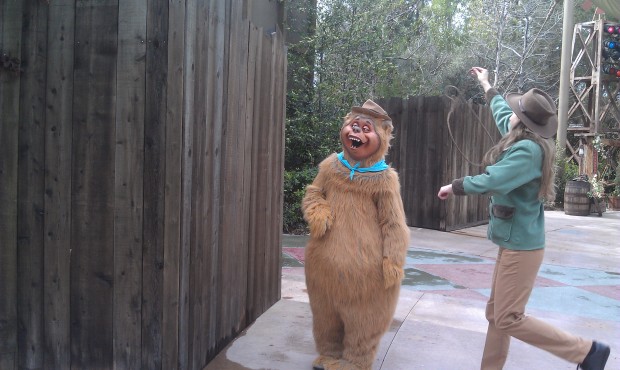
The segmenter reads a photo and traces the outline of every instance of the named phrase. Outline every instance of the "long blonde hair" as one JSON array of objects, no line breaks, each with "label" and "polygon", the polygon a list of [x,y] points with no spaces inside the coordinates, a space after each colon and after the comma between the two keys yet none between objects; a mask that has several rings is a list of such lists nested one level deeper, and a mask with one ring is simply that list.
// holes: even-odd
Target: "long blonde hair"
[{"label": "long blonde hair", "polygon": [[502,137],[502,139],[485,154],[483,160],[485,165],[490,165],[496,163],[500,156],[505,150],[516,142],[521,140],[528,139],[533,141],[539,145],[543,150],[542,173],[540,189],[537,197],[542,200],[554,200],[556,191],[554,182],[555,176],[555,146],[552,142],[552,139],[546,139],[528,129],[521,121],[516,126],[511,129],[508,134]]}]

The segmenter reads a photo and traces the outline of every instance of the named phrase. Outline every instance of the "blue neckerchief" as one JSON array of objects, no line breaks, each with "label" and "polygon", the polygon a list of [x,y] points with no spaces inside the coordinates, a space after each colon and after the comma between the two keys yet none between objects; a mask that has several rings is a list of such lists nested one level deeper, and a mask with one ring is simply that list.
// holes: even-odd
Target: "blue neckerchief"
[{"label": "blue neckerchief", "polygon": [[351,166],[348,161],[344,157],[344,153],[340,152],[337,156],[340,162],[350,170],[350,179],[353,180],[354,174],[356,171],[360,173],[369,172],[380,172],[385,170],[390,167],[382,160],[374,164],[373,166],[364,168],[359,168],[360,162],[358,162],[355,166]]}]

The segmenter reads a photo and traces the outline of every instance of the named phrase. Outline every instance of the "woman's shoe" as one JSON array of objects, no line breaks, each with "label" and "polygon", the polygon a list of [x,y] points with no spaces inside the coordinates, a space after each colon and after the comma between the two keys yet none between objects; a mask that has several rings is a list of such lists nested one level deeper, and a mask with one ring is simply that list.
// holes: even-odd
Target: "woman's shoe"
[{"label": "woman's shoe", "polygon": [[583,361],[579,366],[582,370],[604,370],[605,365],[610,354],[610,348],[608,345],[594,341],[593,340],[592,346],[588,354]]}]

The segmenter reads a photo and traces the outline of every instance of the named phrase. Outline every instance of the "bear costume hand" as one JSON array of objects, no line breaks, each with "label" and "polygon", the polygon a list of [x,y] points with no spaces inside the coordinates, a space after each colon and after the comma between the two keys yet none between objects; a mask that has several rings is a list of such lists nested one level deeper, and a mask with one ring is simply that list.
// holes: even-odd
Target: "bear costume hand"
[{"label": "bear costume hand", "polygon": [[384,256],[383,261],[383,271],[384,285],[386,289],[391,287],[396,284],[400,284],[404,276],[404,272],[402,267],[390,262],[388,258]]},{"label": "bear costume hand", "polygon": [[306,212],[306,219],[308,223],[310,230],[311,235],[315,237],[322,237],[327,231],[331,227],[333,219],[332,213],[329,205],[325,204],[317,204],[314,206],[309,208]]},{"label": "bear costume hand", "polygon": [[312,236],[319,238],[323,236],[331,226],[333,221],[333,215],[330,207],[323,195],[321,189],[313,185],[309,185],[307,188],[306,194],[302,202],[302,209],[304,213],[304,218],[308,224]]}]

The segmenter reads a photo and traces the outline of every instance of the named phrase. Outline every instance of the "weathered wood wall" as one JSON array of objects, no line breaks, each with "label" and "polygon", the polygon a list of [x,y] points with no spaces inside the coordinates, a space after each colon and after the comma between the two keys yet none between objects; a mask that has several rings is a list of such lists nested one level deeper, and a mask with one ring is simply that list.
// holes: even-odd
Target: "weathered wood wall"
[{"label": "weathered wood wall", "polygon": [[286,66],[286,53],[281,31],[267,34],[247,20],[248,2],[220,0],[3,0],[0,4],[0,50],[20,62],[20,73],[0,67],[0,358],[0,369],[202,369],[226,344],[280,298],[282,194]]},{"label": "weathered wood wall", "polygon": [[[398,171],[400,176],[402,196],[409,226],[448,231],[485,223],[488,219],[488,197],[482,196],[450,197],[447,201],[438,200],[437,194],[440,187],[450,183],[454,179],[483,172],[484,168],[476,165],[481,163],[485,152],[500,139],[500,135],[491,116],[489,108],[459,99],[442,97],[417,97],[384,99],[377,102],[389,113],[393,120],[395,137],[387,159]],[[453,143],[448,128],[448,122],[454,138]]]}]

